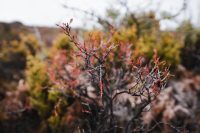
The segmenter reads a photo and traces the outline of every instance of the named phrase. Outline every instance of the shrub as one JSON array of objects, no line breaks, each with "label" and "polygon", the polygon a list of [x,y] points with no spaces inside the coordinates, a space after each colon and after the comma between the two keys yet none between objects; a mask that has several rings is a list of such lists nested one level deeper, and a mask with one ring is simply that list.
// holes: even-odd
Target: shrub
[{"label": "shrub", "polygon": [[[77,50],[77,55],[82,61],[75,65],[73,60],[67,64],[68,68],[74,68],[72,69],[65,69],[66,73],[64,74],[59,74],[61,77],[57,79],[62,83],[62,88],[65,88],[75,93],[74,98],[80,100],[82,111],[82,117],[79,118],[74,131],[77,130],[87,132],[112,132],[116,131],[120,132],[139,131],[148,131],[149,129],[143,125],[140,118],[143,111],[145,111],[150,104],[157,96],[164,87],[170,75],[167,68],[165,68],[164,62],[160,62],[155,52],[150,64],[145,65],[144,58],[140,57],[137,61],[133,61],[132,59],[125,56],[120,57],[121,67],[115,64],[113,50],[118,47],[108,41],[96,41],[100,43],[96,46],[90,38],[91,42],[85,41],[82,43],[71,34],[71,29],[68,23],[60,26],[64,31],[76,48]],[[119,108],[123,109],[126,108],[127,112],[118,115]],[[124,50],[123,47],[119,47],[120,52]],[[123,118],[126,114],[128,112],[128,118]],[[75,81],[73,84],[69,85],[71,81]],[[124,102],[120,101],[124,98]]]},{"label": "shrub", "polygon": [[[39,131],[42,132],[48,132],[49,129],[52,133],[57,133],[68,132],[69,127],[66,124],[66,120],[65,119],[68,107],[73,100],[73,96],[72,94],[69,98],[65,96],[71,93],[69,92],[61,92],[60,89],[60,84],[58,84],[56,75],[52,72],[60,70],[63,65],[63,61],[65,63],[66,58],[62,59],[63,55],[65,58],[66,56],[65,52],[59,51],[58,52],[56,56],[55,54],[53,59],[49,59],[49,61],[51,65],[48,66],[48,62],[47,61],[43,61],[37,57],[31,56],[28,57],[26,74],[30,95],[30,102],[33,108],[36,109],[40,116],[41,120],[41,125]],[[59,74],[63,74],[62,72]]]},{"label": "shrub", "polygon": [[184,40],[184,46],[181,51],[181,61],[184,66],[188,69],[191,70],[195,70],[200,71],[199,66],[200,68],[200,30],[190,30],[190,32],[187,32],[187,33]]},{"label": "shrub", "polygon": [[48,92],[47,88],[50,86],[50,82],[49,78],[47,74],[46,65],[38,58],[33,56],[29,56],[27,60],[27,66],[26,75],[27,79],[28,87],[30,90],[31,99],[30,99],[33,106],[34,107],[38,109],[39,113],[42,117],[47,117],[50,112],[48,100]]},{"label": "shrub", "polygon": [[[171,68],[175,68],[180,62],[180,50],[182,46],[180,41],[176,40],[174,37],[172,33],[159,33],[161,34],[157,37],[155,34],[151,35],[145,35],[140,44],[139,42],[137,46],[136,44],[136,50],[139,54],[143,54],[147,56],[147,57],[151,59],[152,58],[154,49],[157,50],[158,54],[158,55],[161,59],[165,60],[168,65],[171,65]],[[159,40],[158,38],[159,36]]]},{"label": "shrub", "polygon": [[26,67],[26,57],[29,55],[35,55],[38,48],[38,44],[36,38],[32,35],[20,35],[20,40],[4,41],[3,42],[0,46],[0,75],[1,73],[0,81],[1,79],[0,84],[2,84],[2,88],[7,89],[15,89],[16,86],[18,82],[21,78],[24,78],[24,70]]}]

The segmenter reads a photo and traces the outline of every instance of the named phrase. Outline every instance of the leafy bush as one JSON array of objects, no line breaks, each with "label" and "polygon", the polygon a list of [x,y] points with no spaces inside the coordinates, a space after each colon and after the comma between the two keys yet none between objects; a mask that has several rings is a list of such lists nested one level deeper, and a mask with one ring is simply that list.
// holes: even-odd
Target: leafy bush
[{"label": "leafy bush", "polygon": [[47,88],[49,87],[50,83],[49,77],[48,77],[47,73],[46,66],[41,60],[36,57],[32,56],[29,56],[27,60],[27,66],[26,75],[27,79],[28,87],[30,90],[31,99],[30,99],[33,106],[37,108],[41,116],[44,117],[48,116],[48,115],[50,112],[48,100],[48,92]]},{"label": "leafy bush", "polygon": [[[180,50],[182,46],[180,42],[180,41],[175,39],[173,34],[171,33],[162,33],[158,36],[154,35],[145,35],[141,42],[137,45],[136,46],[136,50],[138,53],[146,55],[148,58],[152,58],[154,49],[158,52],[159,57],[167,62],[168,65],[171,65],[172,68],[176,67],[180,62]],[[159,40],[158,38],[159,36]]]},{"label": "leafy bush", "polygon": [[[38,112],[40,116],[42,123],[39,130],[41,132],[48,132],[48,130],[52,131],[54,133],[60,133],[68,131],[69,128],[67,124],[66,126],[66,121],[65,119],[67,111],[67,107],[69,106],[72,101],[72,94],[70,98],[64,96],[69,94],[69,92],[64,93],[60,91],[59,87],[61,86],[55,82],[57,77],[54,77],[54,72],[53,74],[51,70],[55,71],[60,70],[59,65],[63,66],[62,65],[62,59],[57,57],[62,57],[54,55],[54,58],[50,60],[52,60],[51,66],[47,67],[47,62],[43,61],[37,57],[31,56],[28,57],[26,74],[28,86],[30,94],[30,102],[33,108],[35,108]],[[66,57],[66,54],[63,55]],[[61,51],[57,51],[58,53]]]},{"label": "leafy bush", "polygon": [[199,71],[200,69],[199,70],[200,64],[200,30],[189,30],[191,31],[187,33],[184,40],[184,47],[182,48],[181,55],[181,61],[184,66],[188,69],[191,70],[195,70]]},{"label": "leafy bush", "polygon": [[62,35],[58,35],[58,36],[54,42],[53,47],[57,48],[55,49],[65,50],[69,51],[72,50],[71,42],[69,40],[66,36]]},{"label": "leafy bush", "polygon": [[17,83],[20,79],[24,77],[24,70],[26,67],[26,57],[29,55],[34,55],[36,54],[36,50],[38,50],[38,46],[37,39],[32,35],[20,35],[20,40],[15,40],[9,41],[5,40],[0,46],[0,75],[1,73],[0,82],[1,86],[5,89],[15,89]]}]

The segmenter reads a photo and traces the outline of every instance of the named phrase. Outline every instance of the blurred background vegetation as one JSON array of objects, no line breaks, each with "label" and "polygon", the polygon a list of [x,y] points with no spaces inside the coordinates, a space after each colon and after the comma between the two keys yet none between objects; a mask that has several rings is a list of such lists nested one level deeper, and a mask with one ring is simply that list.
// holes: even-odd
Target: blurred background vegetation
[{"label": "blurred background vegetation", "polygon": [[[0,133],[36,133],[34,132],[48,133],[78,132],[76,129],[76,122],[81,115],[80,103],[74,98],[72,92],[66,90],[66,95],[71,95],[71,97],[66,97],[58,91],[52,91],[60,87],[56,82],[56,79],[50,71],[55,71],[59,69],[59,61],[63,59],[63,52],[65,57],[65,61],[69,62],[74,59],[73,55],[74,47],[66,36],[62,33],[58,27],[47,27],[27,26],[19,22],[7,23],[1,22],[0,25]],[[176,126],[183,126],[187,131],[196,132],[200,131],[200,106],[199,102],[200,98],[200,29],[189,20],[183,20],[175,29],[161,29],[160,22],[164,19],[173,20],[180,14],[163,13],[161,18],[157,18],[156,11],[138,12],[132,12],[126,4],[122,2],[121,6],[127,9],[123,17],[118,10],[111,8],[106,11],[105,18],[95,15],[95,12],[88,12],[64,6],[71,11],[77,11],[84,14],[90,15],[101,27],[95,27],[91,29],[79,28],[74,28],[73,32],[81,37],[81,39],[89,37],[97,44],[102,40],[107,38],[111,32],[110,27],[112,24],[114,31],[111,40],[112,43],[117,44],[121,47],[130,47],[131,51],[121,51],[117,49],[114,52],[114,57],[113,61],[118,62],[121,66],[119,57],[124,52],[130,52],[130,58],[135,59],[141,56],[145,56],[148,60],[152,59],[154,51],[156,50],[160,58],[170,65],[170,70],[174,77],[170,80],[166,89],[168,97],[163,101],[159,99],[155,102],[152,110],[156,112],[150,112],[144,115],[144,119],[150,126],[155,122],[151,119],[154,119],[166,122],[170,122]],[[164,129],[154,129],[158,132],[170,132],[169,127],[161,127]],[[184,11],[185,7],[179,13],[185,12]],[[54,88],[50,92],[49,88]],[[171,107],[171,112],[167,110]],[[184,3],[184,7],[188,3]],[[147,117],[149,115],[154,118]]]}]

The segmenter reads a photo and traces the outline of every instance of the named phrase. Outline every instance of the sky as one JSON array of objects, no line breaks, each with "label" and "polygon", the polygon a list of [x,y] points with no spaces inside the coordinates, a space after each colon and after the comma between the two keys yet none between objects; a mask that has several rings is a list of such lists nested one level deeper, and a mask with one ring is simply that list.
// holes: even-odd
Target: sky
[{"label": "sky", "polygon": [[[0,0],[0,21],[7,22],[19,21],[27,25],[51,26],[54,26],[59,23],[68,21],[71,18],[73,18],[73,26],[78,27],[91,25],[95,22],[89,21],[88,17],[83,14],[79,12],[75,12],[70,10],[65,9],[61,6],[64,4],[71,7],[75,7],[81,9],[89,11],[93,11],[100,16],[104,16],[106,9],[111,8],[115,8],[118,10],[123,10],[119,5],[115,4],[116,0]],[[175,13],[181,8],[183,0],[129,0],[128,4],[131,10],[136,12],[141,10],[142,11],[147,10],[146,6],[149,5],[148,10],[153,10],[158,9],[164,11],[169,11]],[[188,0],[188,7],[187,11],[183,13],[179,16],[177,20],[178,22],[184,19],[191,19],[194,24],[200,23],[200,0]],[[171,27],[175,27],[177,22],[171,22],[165,21],[160,23],[163,28]]]}]

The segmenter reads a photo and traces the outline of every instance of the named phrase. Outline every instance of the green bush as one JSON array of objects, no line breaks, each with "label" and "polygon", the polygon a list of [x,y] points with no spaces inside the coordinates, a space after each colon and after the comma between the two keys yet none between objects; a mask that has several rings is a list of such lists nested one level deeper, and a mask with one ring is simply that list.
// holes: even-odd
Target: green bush
[{"label": "green bush", "polygon": [[30,99],[33,106],[38,109],[40,115],[44,117],[48,116],[50,109],[49,105],[48,104],[48,90],[47,90],[50,86],[50,81],[47,72],[46,65],[38,58],[33,56],[29,56],[27,60],[27,64],[26,77],[28,85],[30,92],[31,97]]},{"label": "green bush", "polygon": [[[51,80],[48,73],[48,69],[45,61],[43,61],[37,57],[31,56],[29,56],[27,62],[26,78],[29,89],[30,95],[30,102],[33,108],[35,108],[38,112],[40,116],[42,121],[48,125],[50,129],[53,133],[62,133],[61,127],[63,130],[65,125],[65,123],[63,120],[64,115],[67,111],[68,103],[68,99],[62,95],[62,93],[58,90],[56,90],[57,86],[52,84]],[[45,132],[42,128],[40,132]],[[44,124],[41,128],[45,126]]]},{"label": "green bush", "polygon": [[168,65],[171,65],[171,68],[175,68],[180,62],[180,50],[182,46],[181,42],[174,37],[172,33],[168,32],[164,33],[162,33],[158,36],[154,35],[144,35],[144,37],[142,39],[141,43],[140,43],[136,46],[137,52],[146,56],[150,59],[151,59],[153,55],[153,51],[155,50],[158,52],[158,56],[162,59],[165,60]]},{"label": "green bush", "polygon": [[26,60],[27,56],[31,55],[35,55],[37,50],[39,49],[37,40],[34,35],[28,34],[30,35],[19,35],[20,40],[4,40],[0,46],[0,76],[1,74],[0,80],[0,84],[4,90],[9,89],[15,89],[17,84],[20,79],[24,78],[24,71],[26,67]]},{"label": "green bush", "polygon": [[188,69],[191,70],[195,70],[200,71],[200,30],[190,30],[192,31],[188,32],[187,33],[184,40],[184,46],[181,51],[181,61],[184,66]]}]

